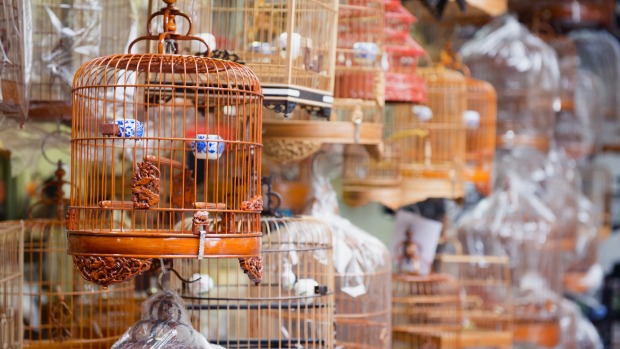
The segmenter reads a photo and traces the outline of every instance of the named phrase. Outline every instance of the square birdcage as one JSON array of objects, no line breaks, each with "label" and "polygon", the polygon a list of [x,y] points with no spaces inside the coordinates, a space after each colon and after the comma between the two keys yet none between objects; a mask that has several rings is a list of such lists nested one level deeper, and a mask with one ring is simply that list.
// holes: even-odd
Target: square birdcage
[{"label": "square birdcage", "polygon": [[188,12],[195,24],[192,30],[193,34],[205,38],[212,49],[220,54],[232,55],[255,72],[259,78],[263,89],[265,106],[281,114],[289,116],[299,105],[299,109],[321,110],[325,115],[329,115],[332,102],[334,69],[335,37],[337,26],[337,0],[225,0],[203,1],[193,0],[179,6]]}]

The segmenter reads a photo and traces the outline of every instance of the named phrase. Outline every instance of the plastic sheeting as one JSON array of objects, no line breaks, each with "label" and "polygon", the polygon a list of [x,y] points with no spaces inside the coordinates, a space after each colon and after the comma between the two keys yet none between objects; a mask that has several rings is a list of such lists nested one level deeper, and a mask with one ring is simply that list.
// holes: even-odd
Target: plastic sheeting
[{"label": "plastic sheeting", "polygon": [[224,347],[209,344],[203,335],[193,329],[183,300],[177,293],[171,290],[166,290],[155,293],[142,304],[141,319],[132,326],[111,348],[116,349],[134,349],[143,348],[156,349],[171,348],[194,349],[219,349]]},{"label": "plastic sheeting", "polygon": [[497,89],[498,102],[497,135],[524,136],[536,136],[551,137],[554,124],[555,112],[558,108],[559,66],[555,51],[540,39],[533,35],[512,16],[507,15],[498,18],[477,32],[474,38],[463,45],[460,51],[465,65],[469,66],[472,77],[490,82]]},{"label": "plastic sheeting", "polygon": [[30,66],[31,52],[27,49],[31,42],[32,27],[30,27],[32,22],[30,7],[30,1],[24,0],[0,0],[0,115],[9,116],[24,122],[28,116],[29,98]]}]

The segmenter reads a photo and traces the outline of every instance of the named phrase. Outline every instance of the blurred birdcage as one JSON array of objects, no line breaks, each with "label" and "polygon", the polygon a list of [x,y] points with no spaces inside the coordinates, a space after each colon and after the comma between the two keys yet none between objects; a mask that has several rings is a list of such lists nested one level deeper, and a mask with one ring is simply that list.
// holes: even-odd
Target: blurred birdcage
[{"label": "blurred birdcage", "polygon": [[134,20],[130,2],[119,0],[106,1],[100,0],[33,0],[31,4],[32,16],[31,43],[26,47],[32,58],[32,68],[30,74],[30,115],[35,118],[59,118],[67,120],[71,119],[71,88],[74,75],[80,66],[91,59],[104,55],[122,52],[128,43],[129,36],[137,36],[137,24]]},{"label": "blurred birdcage", "polygon": [[478,35],[462,46],[460,52],[463,58],[463,62],[471,71],[471,76],[491,83],[496,90],[498,106],[497,115],[497,146],[501,148],[533,147],[543,151],[547,151],[552,134],[555,120],[555,114],[559,109],[560,105],[558,97],[559,85],[559,67],[556,54],[552,48],[531,33],[509,14],[494,20],[480,31]]},{"label": "blurred birdcage", "polygon": [[382,122],[384,99],[384,74],[382,64],[385,54],[383,25],[384,21],[384,4],[382,0],[352,0],[339,3],[338,15],[338,35],[336,53],[336,62],[334,96],[333,120],[350,130],[348,134],[349,140],[343,143],[380,144],[382,135]]},{"label": "blurred birdcage", "polygon": [[431,348],[444,349],[459,348],[458,338],[461,327],[461,315],[460,286],[457,279],[449,275],[443,274],[420,275],[400,274],[395,274],[392,280],[393,294],[392,305],[392,340],[394,349],[423,349]]},{"label": "blurred birdcage", "polygon": [[263,187],[263,195],[268,196],[265,188],[271,186],[268,190],[278,194],[280,205],[277,211],[285,216],[293,216],[303,214],[307,209],[313,200],[312,192],[310,187],[311,167],[311,158],[307,158],[299,161],[289,162],[282,164],[274,161],[268,157],[264,157],[262,162],[263,170],[263,179],[262,183]]},{"label": "blurred birdcage", "polygon": [[217,344],[229,349],[242,348],[314,348],[335,349],[334,314],[334,274],[332,236],[329,227],[317,220],[308,217],[298,218],[283,218],[265,217],[260,220],[263,234],[262,249],[264,275],[262,285],[255,286],[244,277],[232,260],[209,259],[201,261],[185,259],[173,262],[180,275],[199,281],[182,285],[176,285],[185,301],[194,327],[207,337],[210,343]]},{"label": "blurred birdcage", "polygon": [[105,291],[89,283],[74,269],[71,256],[66,254],[67,237],[65,230],[64,211],[65,203],[63,185],[68,184],[63,178],[65,172],[60,163],[53,179],[42,188],[43,198],[31,207],[30,214],[45,215],[50,212],[58,218],[31,218],[24,221],[24,273],[23,310],[24,328],[23,335],[25,348],[109,348],[134,321],[134,282],[129,282],[113,286]]},{"label": "blurred birdcage", "polygon": [[[137,39],[132,43],[160,39],[157,54],[122,54],[98,58],[83,65],[75,75],[73,91],[71,204],[67,216],[68,252],[84,277],[101,285],[122,282],[149,269],[152,258],[173,258],[234,257],[243,259],[241,265],[254,281],[260,282],[260,230],[259,217],[262,207],[260,181],[262,96],[258,78],[246,67],[232,61],[176,54],[176,47],[194,39],[206,46],[204,39],[174,33],[176,19],[186,16],[174,7],[174,1],[166,1],[169,5],[153,14],[151,19],[164,16],[163,33],[155,36],[149,23],[149,35]],[[177,222],[193,220],[192,228],[175,228]]]},{"label": "blurred birdcage", "polygon": [[26,304],[22,304],[23,272],[24,268],[23,259],[24,254],[23,245],[23,224],[20,222],[0,222],[0,347],[5,348],[18,349],[22,348],[23,333],[22,308]]},{"label": "blurred birdcage", "polygon": [[397,143],[392,142],[384,142],[383,149],[378,160],[369,153],[366,147],[359,145],[346,145],[344,152],[343,181],[343,199],[346,204],[353,206],[359,206],[364,205],[370,202],[376,202],[388,204],[392,202],[394,197],[400,195],[401,175],[401,167],[400,150]]},{"label": "blurred birdcage", "polygon": [[512,321],[513,315],[512,292],[512,281],[507,257],[503,256],[442,255],[437,258],[439,262],[438,271],[442,273],[453,276],[459,282],[461,289],[461,303],[462,329],[459,335],[459,348],[512,348]]},{"label": "blurred birdcage", "polygon": [[426,93],[423,79],[415,74],[419,57],[426,54],[424,50],[410,35],[410,27],[415,21],[415,17],[408,12],[398,1],[392,1],[386,4],[385,25],[384,33],[385,33],[386,56],[388,65],[388,69],[385,73],[385,100],[392,102],[414,102],[419,103],[424,101],[426,97]]},{"label": "blurred birdcage", "polygon": [[496,130],[497,102],[497,96],[495,90],[492,85],[484,81],[467,77],[467,110],[464,114],[464,118],[467,130],[466,139],[466,164],[465,175],[468,180],[473,182],[483,188],[489,188],[491,184],[491,177],[495,150]]},{"label": "blurred birdcage", "polygon": [[264,93],[264,105],[274,112],[265,115],[272,115],[277,121],[282,115],[289,118],[295,109],[307,109],[313,113],[329,117],[333,99],[335,38],[337,27],[337,15],[338,3],[334,0],[305,0],[299,1],[277,0],[256,0],[250,1],[228,0],[217,0],[212,2],[190,1],[179,6],[186,9],[196,23],[194,33],[213,42],[221,52],[227,51],[248,65],[259,77]]},{"label": "blurred birdcage", "polygon": [[0,5],[1,10],[0,17],[0,113],[14,118],[23,122],[27,117],[29,104],[29,81],[27,77],[27,72],[29,64],[26,47],[30,42],[30,32],[28,28],[29,1],[1,0]]},{"label": "blurred birdcage", "polygon": [[402,184],[400,197],[393,200],[399,200],[387,206],[396,207],[420,201],[430,197],[453,198],[463,197],[464,191],[464,168],[466,156],[466,126],[463,115],[467,107],[467,88],[465,76],[455,71],[441,67],[433,68],[418,68],[418,74],[425,79],[427,90],[427,102],[425,106],[406,103],[386,104],[386,134],[390,134],[387,140],[398,145],[401,152]]}]

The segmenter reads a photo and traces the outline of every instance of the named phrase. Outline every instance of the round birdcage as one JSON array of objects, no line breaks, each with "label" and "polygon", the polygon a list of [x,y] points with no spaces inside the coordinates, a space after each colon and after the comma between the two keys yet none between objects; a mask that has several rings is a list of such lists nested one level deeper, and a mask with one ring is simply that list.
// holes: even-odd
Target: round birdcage
[{"label": "round birdcage", "polygon": [[[164,18],[163,33],[154,35],[149,21],[149,35],[136,39],[129,47],[140,41],[157,40],[159,54],[122,54],[98,58],[83,65],[75,75],[73,91],[71,204],[67,216],[68,252],[85,278],[102,285],[124,281],[149,269],[152,258],[173,258],[234,257],[243,259],[242,266],[254,281],[259,282],[260,225],[259,220],[262,204],[260,182],[262,96],[258,78],[246,66],[226,60],[176,54],[177,46],[188,40],[196,40],[206,46],[203,39],[175,33],[175,18],[189,18],[173,6],[175,1],[165,1],[169,5],[150,16],[150,21],[159,16]],[[193,218],[192,228],[175,228],[176,223]]]},{"label": "round birdcage", "polygon": [[379,159],[373,157],[366,147],[359,145],[349,145],[345,147],[344,154],[343,179],[343,191],[342,193],[344,202],[352,206],[359,206],[364,205],[370,202],[377,202],[389,204],[392,200],[400,194],[401,176],[401,156],[398,144],[387,142],[383,144],[383,150],[380,154]]},{"label": "round birdcage", "polygon": [[513,313],[512,292],[512,282],[508,258],[504,256],[440,255],[438,259],[438,272],[455,277],[461,286],[461,306],[462,328],[459,334],[459,348],[488,348],[505,349],[512,348],[513,337],[512,330]]},{"label": "round birdcage", "polygon": [[496,130],[497,102],[497,96],[495,90],[492,85],[484,81],[467,77],[467,110],[464,114],[464,118],[467,130],[466,137],[466,153],[465,176],[468,180],[475,183],[480,187],[489,188],[491,183],[491,177],[495,150]]},{"label": "round birdcage", "polygon": [[0,14],[0,107],[0,113],[7,115],[23,122],[28,117],[29,97],[29,82],[27,78],[27,67],[29,64],[26,53],[27,34],[26,27],[27,21],[25,8],[29,3],[17,1],[1,0],[0,7],[4,10]]},{"label": "round birdcage", "polygon": [[461,326],[461,314],[460,285],[454,277],[444,274],[419,275],[405,274],[394,274],[392,281],[392,319],[393,327],[392,332],[393,348],[398,349],[459,348],[458,337]]},{"label": "round birdcage", "polygon": [[262,284],[256,286],[249,282],[230,260],[209,259],[201,261],[185,259],[174,263],[175,268],[182,275],[195,282],[176,285],[185,301],[195,328],[208,338],[209,342],[231,349],[238,348],[318,348],[335,349],[334,328],[334,274],[332,236],[329,227],[317,220],[308,217],[298,218],[283,218],[265,217],[260,220],[263,233],[262,248],[264,275]]},{"label": "round birdcage", "polygon": [[23,224],[19,222],[0,222],[0,335],[0,347],[5,348],[22,348],[23,316],[23,308],[27,304],[22,304],[23,298],[23,272],[24,268],[23,259],[24,254],[23,245]]},{"label": "round birdcage", "polygon": [[466,127],[463,115],[467,106],[467,87],[465,77],[458,72],[443,67],[419,68],[417,73],[425,79],[427,91],[427,102],[424,106],[407,103],[396,103],[386,105],[385,125],[388,136],[387,140],[398,145],[401,151],[402,184],[400,196],[394,198],[388,206],[397,207],[421,201],[430,197],[455,198],[464,196],[464,168],[466,156]]}]

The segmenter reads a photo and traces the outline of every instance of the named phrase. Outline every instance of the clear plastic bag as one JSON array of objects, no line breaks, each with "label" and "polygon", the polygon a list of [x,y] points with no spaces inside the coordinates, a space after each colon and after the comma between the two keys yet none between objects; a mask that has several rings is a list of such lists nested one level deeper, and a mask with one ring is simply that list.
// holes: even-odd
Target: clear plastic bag
[{"label": "clear plastic bag", "polygon": [[183,300],[177,293],[171,290],[166,290],[155,293],[142,304],[141,319],[136,322],[110,349],[143,349],[147,348],[160,349],[166,348],[199,349],[220,349],[220,346],[209,344],[203,335],[193,329]]},{"label": "clear plastic bag", "polygon": [[528,137],[536,136],[545,138],[552,135],[556,111],[558,107],[559,65],[555,51],[540,39],[532,34],[513,17],[506,15],[496,19],[478,31],[474,38],[463,45],[460,51],[465,64],[470,68],[472,77],[490,82],[497,90],[498,104],[497,129],[498,135],[507,135],[513,137],[516,143],[519,136]]},{"label": "clear plastic bag", "polygon": [[557,299],[562,290],[562,260],[561,241],[557,236],[556,228],[557,220],[553,212],[537,194],[541,186],[516,170],[524,168],[517,157],[505,156],[506,169],[498,175],[502,177],[499,185],[490,196],[484,199],[471,211],[462,217],[457,227],[458,237],[462,244],[465,254],[481,256],[509,256],[512,277],[516,319],[541,321],[552,320],[557,317]]}]

